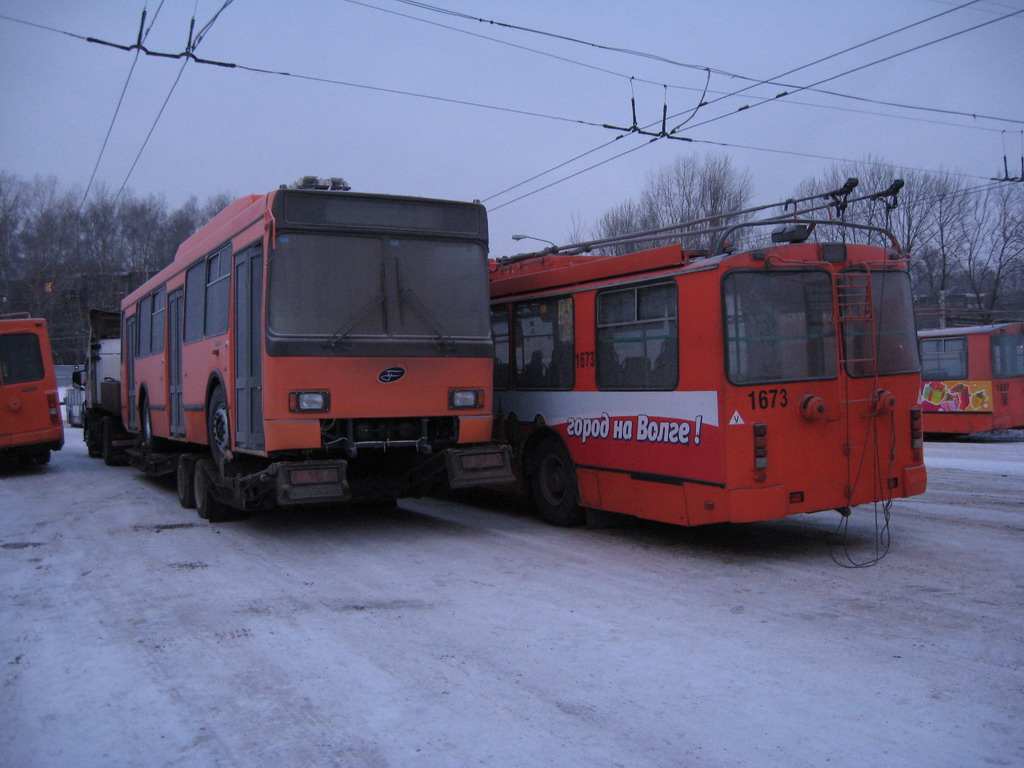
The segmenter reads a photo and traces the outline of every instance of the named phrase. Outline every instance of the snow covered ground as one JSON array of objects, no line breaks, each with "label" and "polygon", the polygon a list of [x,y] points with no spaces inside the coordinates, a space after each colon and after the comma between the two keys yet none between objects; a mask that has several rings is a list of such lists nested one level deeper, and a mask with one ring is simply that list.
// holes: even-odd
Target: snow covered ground
[{"label": "snow covered ground", "polygon": [[[46,468],[0,468],[0,764],[6,768],[118,766],[609,766],[1024,766],[1024,545],[1024,438],[994,442],[928,442],[929,493],[892,506],[892,550],[875,568],[839,568],[827,544],[840,518],[833,512],[762,524],[685,529],[653,524],[595,530],[551,528],[508,499],[482,494],[451,500],[403,501],[397,509],[314,510],[211,526],[179,507],[173,487],[86,457],[79,430],[68,429],[66,446]],[[876,515],[860,507],[850,520],[848,550],[856,559],[873,555]]]}]

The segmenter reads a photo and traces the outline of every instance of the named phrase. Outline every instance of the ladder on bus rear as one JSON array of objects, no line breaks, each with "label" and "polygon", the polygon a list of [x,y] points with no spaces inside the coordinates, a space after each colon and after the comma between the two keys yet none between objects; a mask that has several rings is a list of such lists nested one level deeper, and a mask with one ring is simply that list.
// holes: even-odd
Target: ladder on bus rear
[{"label": "ladder on bus rear", "polygon": [[874,373],[876,369],[877,354],[876,333],[870,271],[856,272],[852,271],[840,274],[837,279],[837,289],[835,293],[835,314],[842,326],[841,364],[847,366],[848,372],[858,375],[869,375]]}]

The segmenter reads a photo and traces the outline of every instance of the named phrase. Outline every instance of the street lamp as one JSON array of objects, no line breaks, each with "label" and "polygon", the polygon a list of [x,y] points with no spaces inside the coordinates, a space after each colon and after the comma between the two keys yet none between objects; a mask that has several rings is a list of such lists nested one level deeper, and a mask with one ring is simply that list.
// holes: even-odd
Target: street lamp
[{"label": "street lamp", "polygon": [[555,243],[549,240],[532,236],[521,234],[512,235],[512,240],[518,241],[526,239],[535,240],[541,242],[548,243],[551,248],[545,249],[552,253],[557,253],[559,248]]}]

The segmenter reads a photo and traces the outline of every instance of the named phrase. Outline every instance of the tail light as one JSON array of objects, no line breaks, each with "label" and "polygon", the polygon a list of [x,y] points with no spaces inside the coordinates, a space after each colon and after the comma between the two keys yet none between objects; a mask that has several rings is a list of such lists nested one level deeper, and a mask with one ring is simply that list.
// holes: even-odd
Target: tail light
[{"label": "tail light", "polygon": [[763,423],[753,423],[754,445],[754,465],[755,469],[767,469],[767,425]]},{"label": "tail light", "polygon": [[47,394],[47,399],[51,423],[56,425],[61,423],[61,417],[57,395],[54,391]]},{"label": "tail light", "polygon": [[919,406],[910,409],[910,420],[911,446],[913,453],[914,461],[921,461],[923,458],[923,431],[922,412]]}]

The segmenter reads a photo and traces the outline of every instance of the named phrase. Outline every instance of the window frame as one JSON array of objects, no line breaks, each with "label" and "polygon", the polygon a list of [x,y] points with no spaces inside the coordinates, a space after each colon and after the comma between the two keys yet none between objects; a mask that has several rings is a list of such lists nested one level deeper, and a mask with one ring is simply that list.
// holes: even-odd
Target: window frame
[{"label": "window frame", "polygon": [[[720,297],[722,304],[722,340],[724,357],[723,362],[727,381],[735,387],[747,387],[805,381],[834,381],[838,379],[841,369],[838,349],[840,329],[839,324],[832,315],[831,307],[834,300],[834,277],[832,271],[822,267],[765,270],[761,269],[732,269],[723,276],[720,285]],[[747,275],[769,276],[794,275],[819,275],[828,279],[829,309],[831,333],[822,337],[824,343],[823,348],[831,357],[831,371],[825,370],[821,376],[808,376],[769,378],[748,376],[740,380],[733,368],[733,359],[732,346],[733,342],[729,303],[727,299],[727,288],[732,281]]]},{"label": "window frame", "polygon": [[[206,277],[204,311],[204,338],[220,336],[228,332],[230,328],[232,251],[230,242],[214,251],[206,257]],[[212,274],[216,265],[216,275]]]},{"label": "window frame", "polygon": [[[1024,351],[1020,346],[1024,341],[1024,333],[991,333],[990,338],[990,351],[992,375],[994,379],[1005,379],[1018,378],[1024,376]],[[1006,346],[1007,350],[1001,348]],[[1015,360],[1017,364],[1013,366]]]},{"label": "window frame", "polygon": [[199,341],[204,338],[205,305],[206,293],[206,257],[198,260],[186,270],[184,286],[185,290],[183,332],[183,343],[187,344]]},{"label": "window frame", "polygon": [[163,353],[165,346],[164,340],[166,333],[166,286],[162,286],[151,294],[151,314],[149,348],[149,354],[155,354]]},{"label": "window frame", "polygon": [[[42,352],[42,346],[39,335],[30,331],[19,331],[15,332],[0,334],[0,339],[10,339],[26,337],[32,339],[34,343],[20,350],[14,350],[21,354],[27,351],[33,356],[32,364],[39,367],[31,371],[29,377],[9,378],[3,374],[3,370],[0,370],[0,386],[5,386],[30,383],[45,380],[47,373],[46,364]],[[4,360],[0,359],[0,366],[4,365]],[[25,359],[21,359],[18,364],[23,364]],[[8,363],[14,358],[8,358]]]},{"label": "window frame", "polygon": [[[845,276],[868,274],[871,293],[871,322],[874,333],[875,366],[869,366],[862,362],[855,361],[850,351],[856,336],[853,332],[858,323],[866,319],[862,316],[852,317],[839,317],[845,362],[845,373],[852,378],[872,378],[878,376],[891,376],[921,373],[920,343],[913,343],[916,339],[916,329],[913,318],[913,303],[909,273],[904,270],[858,268],[843,270],[836,275],[836,292],[842,289],[841,282]],[[903,296],[908,301],[909,311],[904,317],[910,321],[902,332],[898,327],[895,332],[881,327],[880,322],[892,302],[885,302],[885,280],[904,280],[906,291]],[[908,368],[882,369],[882,364],[889,361],[882,356],[883,338],[896,333],[901,333],[912,342],[917,365]],[[877,286],[882,286],[880,293]]]},{"label": "window frame", "polygon": [[138,319],[138,332],[136,338],[136,358],[142,358],[147,357],[151,354],[151,350],[150,346],[151,338],[153,294],[148,294],[137,301],[136,312]]},{"label": "window frame", "polygon": [[[924,337],[919,339],[919,355],[921,362],[921,380],[926,381],[950,381],[967,380],[969,376],[968,351],[969,343],[966,335],[958,335],[954,336],[946,336]],[[957,355],[956,361],[958,366],[956,372],[961,375],[946,376],[946,375],[935,376],[931,374],[938,372],[935,368],[926,367],[944,359],[950,359],[953,354]],[[933,355],[926,357],[924,347],[929,344],[943,347]],[[958,350],[950,350],[946,348],[953,342],[957,343],[962,347]]]},{"label": "window frame", "polygon": [[[610,286],[596,292],[594,317],[595,329],[595,381],[597,389],[603,391],[673,391],[679,386],[679,285],[675,279],[660,279],[655,281],[621,286]],[[615,369],[625,364],[627,359],[649,360],[651,367],[646,376],[647,381],[636,386],[626,381],[612,382],[602,376],[607,363],[606,348],[611,350],[616,342],[614,338],[605,343],[602,337],[605,329],[649,326],[661,322],[672,326],[672,335],[662,338],[662,347],[657,357],[652,361],[647,351],[647,345],[652,339],[648,338],[645,331],[639,342],[644,348],[644,356],[637,358],[625,358],[620,365],[616,352]],[[641,293],[670,287],[672,296],[666,306],[671,307],[672,314],[648,318],[642,317],[643,302]],[[602,322],[603,303],[607,297],[632,293],[632,317],[628,319],[619,319]],[[655,381],[655,373],[658,369],[657,361],[669,350],[669,358],[675,357],[671,372],[671,381]],[[671,344],[667,351],[665,346],[670,340]]]},{"label": "window frame", "polygon": [[[536,297],[515,302],[512,306],[510,321],[510,330],[512,341],[510,360],[510,374],[516,390],[559,391],[572,391],[575,385],[575,302],[572,294],[560,294],[550,296]],[[539,338],[543,336],[551,339],[551,349],[547,364],[543,363],[543,353],[540,349],[541,355],[541,376],[548,378],[556,351],[561,351],[565,367],[568,372],[568,382],[559,381],[555,387],[548,382],[531,384],[524,374],[525,369],[534,362],[532,351],[530,363],[524,362],[525,348],[522,343],[524,336],[521,330],[520,313],[523,307],[550,303],[554,306],[555,316],[550,325],[551,335],[533,334],[530,338]],[[568,329],[569,340],[560,340],[558,335]],[[568,306],[567,318],[563,318],[563,306]]]},{"label": "window frame", "polygon": [[[509,389],[512,375],[512,349],[511,345],[512,335],[511,304],[503,304],[498,306],[490,306],[490,320],[492,340],[494,344],[494,357],[493,386],[495,390],[505,391]],[[504,316],[505,333],[501,337],[495,333],[495,318],[500,315]],[[504,376],[501,375],[500,365],[504,365]],[[504,353],[503,359],[499,360],[499,351]]]}]

